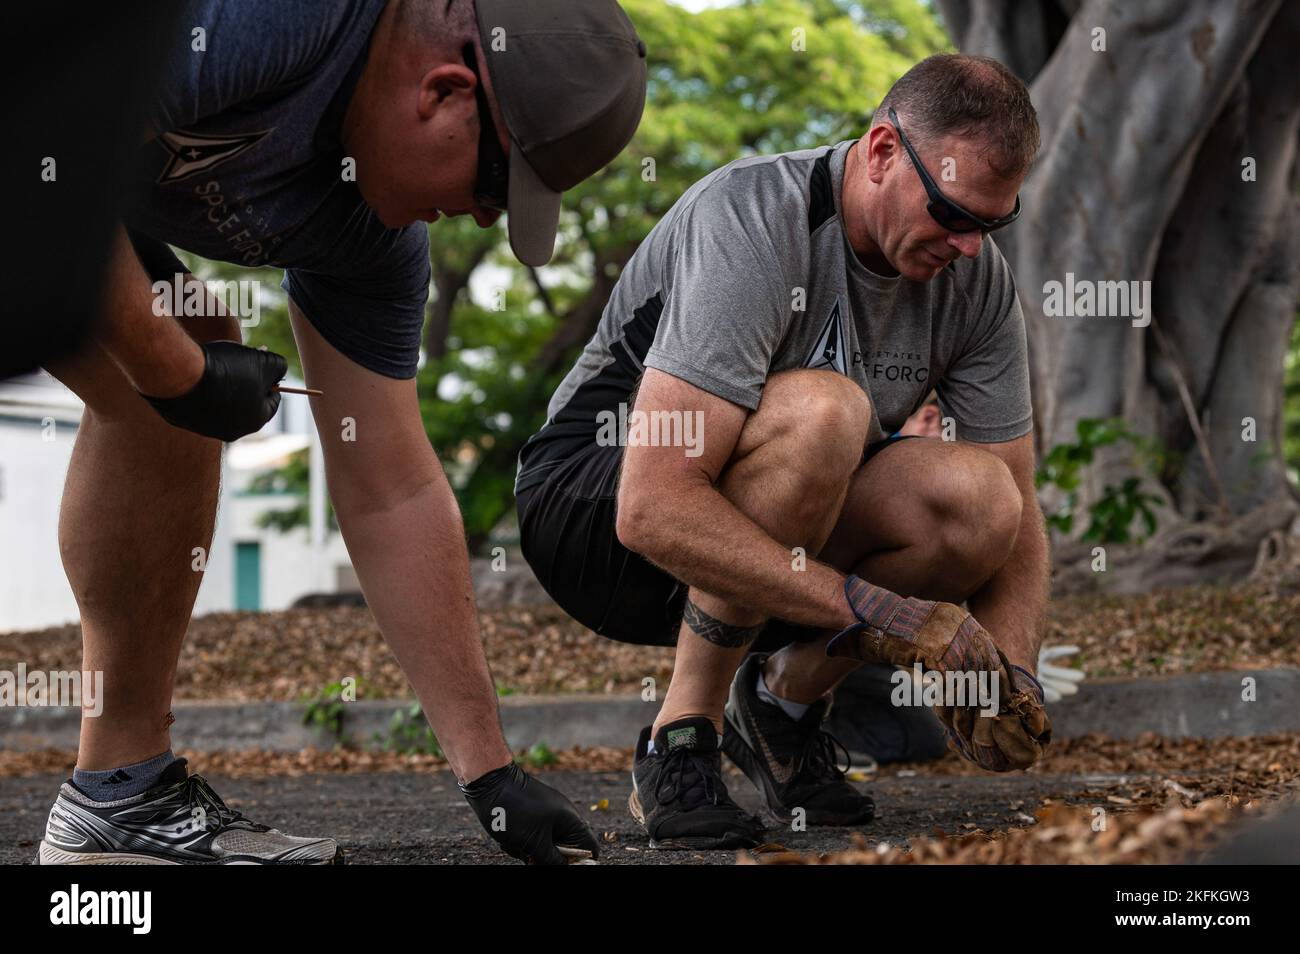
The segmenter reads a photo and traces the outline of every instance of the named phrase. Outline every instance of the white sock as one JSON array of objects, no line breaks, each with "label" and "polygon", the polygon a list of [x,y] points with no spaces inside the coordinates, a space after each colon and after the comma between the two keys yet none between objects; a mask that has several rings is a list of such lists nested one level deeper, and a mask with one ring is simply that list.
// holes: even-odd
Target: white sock
[{"label": "white sock", "polygon": [[797,721],[803,717],[810,707],[810,705],[787,700],[777,696],[767,687],[761,669],[757,678],[756,693],[759,699],[769,704],[777,705],[792,719]]}]

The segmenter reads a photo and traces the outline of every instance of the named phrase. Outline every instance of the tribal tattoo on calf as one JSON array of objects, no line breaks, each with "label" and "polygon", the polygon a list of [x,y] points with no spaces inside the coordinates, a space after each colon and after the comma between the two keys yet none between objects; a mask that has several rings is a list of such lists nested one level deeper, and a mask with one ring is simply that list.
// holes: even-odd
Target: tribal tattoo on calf
[{"label": "tribal tattoo on calf", "polygon": [[748,645],[754,641],[763,629],[763,623],[753,626],[742,626],[725,623],[702,610],[688,598],[683,611],[683,619],[693,632],[709,642],[724,648],[739,648]]}]

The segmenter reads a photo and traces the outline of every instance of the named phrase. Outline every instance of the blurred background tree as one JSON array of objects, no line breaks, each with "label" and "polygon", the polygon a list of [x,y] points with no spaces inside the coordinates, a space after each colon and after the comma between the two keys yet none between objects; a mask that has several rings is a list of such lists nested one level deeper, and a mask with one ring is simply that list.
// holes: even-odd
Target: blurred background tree
[{"label": "blurred background tree", "polygon": [[[609,167],[566,194],[559,243],[551,265],[534,271],[511,258],[503,224],[482,231],[468,218],[440,221],[429,228],[433,277],[418,383],[425,426],[459,497],[472,553],[480,550],[494,528],[513,513],[513,482],[519,448],[544,423],[548,399],[595,328],[620,271],[656,222],[691,184],[725,163],[750,154],[779,152],[836,142],[860,134],[883,93],[914,61],[950,46],[933,10],[921,0],[761,0],[697,12],[660,0],[622,0],[648,49],[649,85],[645,114],[633,142]],[[202,278],[257,278],[265,292],[260,324],[246,331],[246,340],[289,356],[293,373],[300,374],[277,269],[249,270],[187,258]],[[305,489],[305,467],[297,460],[277,476],[277,487]],[[275,525],[295,525],[291,516]]]},{"label": "blurred background tree", "polygon": [[[1110,552],[1107,586],[1129,591],[1240,577],[1258,565],[1268,540],[1289,536],[1300,558],[1300,496],[1294,486],[1296,415],[1295,326],[1300,283],[1300,93],[1294,60],[1300,45],[1300,4],[1278,0],[1147,0],[1129,5],[1102,0],[937,0],[949,33],[963,52],[995,56],[1028,83],[1039,114],[1043,146],[1021,192],[1024,214],[996,238],[1015,274],[1029,338],[1036,441],[1040,457],[1072,439],[1081,420],[1118,418],[1163,449],[1166,463],[1153,487],[1164,501],[1160,530],[1147,545]],[[1137,327],[1122,318],[1068,320],[1045,314],[1046,282],[1064,282],[1070,274],[1088,282],[1150,282],[1147,323]],[[1117,449],[1099,455],[1092,493],[1140,476],[1130,456]],[[1076,539],[1053,548],[1058,568],[1071,567],[1085,586],[1100,585]]]},{"label": "blurred background tree", "polygon": [[[962,49],[996,55],[1032,83],[1045,134],[1043,153],[1026,189],[1026,216],[997,239],[1013,263],[1030,327],[1040,459],[1071,439],[1081,418],[1122,419],[1190,465],[1160,476],[1174,513],[1195,521],[1219,510],[1175,382],[1181,375],[1208,427],[1235,513],[1250,511],[1300,474],[1300,327],[1278,338],[1276,313],[1252,329],[1228,318],[1251,289],[1286,290],[1292,278],[1270,284],[1261,247],[1279,248],[1267,212],[1287,201],[1261,201],[1264,189],[1230,191],[1216,162],[1243,151],[1242,135],[1262,109],[1274,109],[1281,134],[1255,133],[1254,152],[1271,149],[1269,188],[1287,190],[1275,164],[1294,160],[1292,98],[1267,78],[1289,60],[1277,53],[1294,33],[1295,16],[1276,16],[1274,39],[1263,44],[1264,29],[1219,24],[1216,46],[1197,24],[1223,19],[1226,0],[1198,0],[1189,14],[1171,0],[1160,38],[1094,0],[940,0],[939,6]],[[429,228],[433,274],[418,381],[425,426],[459,496],[473,552],[513,514],[512,485],[519,448],[544,421],[547,400],[595,328],[618,274],[649,230],[691,183],[735,158],[831,143],[860,134],[884,91],[916,60],[954,46],[929,0],[755,0],[691,12],[715,0],[622,0],[649,49],[649,90],[644,118],[632,143],[614,163],[567,195],[555,260],[543,270],[526,269],[511,258],[502,225],[481,231],[469,219],[443,220]],[[1169,348],[1145,344],[1145,358],[1136,361],[1128,327],[1044,327],[1039,296],[1025,292],[1066,271],[1094,272],[1098,254],[1105,260],[1146,263],[1129,275],[1096,274],[1096,278],[1156,278],[1156,306]],[[1095,70],[1085,25],[1112,25],[1111,43],[1141,42],[1218,69],[1200,113],[1182,107],[1179,75],[1128,49],[1123,71]],[[1101,156],[1120,135],[1133,137],[1162,116],[1181,139],[1150,143],[1112,163],[1098,159],[1084,138],[1062,151],[1076,114],[1097,125]],[[286,355],[299,373],[277,270],[263,270],[263,320],[246,337]],[[1260,406],[1260,448],[1245,459],[1232,451],[1229,408],[1243,394]],[[1134,197],[1127,217],[1102,240],[1072,218],[1077,207],[1099,216],[1117,182]],[[1128,85],[1140,81],[1166,107],[1125,110]],[[249,277],[249,272],[216,263],[194,262],[201,277]],[[303,462],[297,461],[276,476],[277,486],[296,489],[306,481]],[[1256,253],[1234,257],[1229,281],[1208,260],[1225,261],[1225,244]],[[1283,419],[1280,449],[1270,435],[1268,390]],[[1205,223],[1234,202],[1244,211],[1216,232]],[[1137,116],[1132,132],[1111,131],[1103,122]],[[1223,354],[1237,354],[1232,378],[1217,372]],[[1206,138],[1216,115],[1232,135]],[[1230,554],[1235,566],[1246,560],[1249,539]],[[1267,375],[1242,376],[1264,360]],[[1206,333],[1219,345],[1192,347]],[[292,511],[275,522],[293,526]]]}]

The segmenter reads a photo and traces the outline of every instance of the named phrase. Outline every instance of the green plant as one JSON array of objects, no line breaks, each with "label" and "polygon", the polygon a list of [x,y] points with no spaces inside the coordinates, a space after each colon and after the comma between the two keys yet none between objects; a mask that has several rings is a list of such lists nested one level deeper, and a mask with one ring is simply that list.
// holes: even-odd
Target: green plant
[{"label": "green plant", "polygon": [[403,754],[424,754],[442,758],[443,752],[433,731],[424,716],[421,706],[417,700],[402,709],[395,710],[390,719],[386,735],[375,734],[375,743],[387,751]]},{"label": "green plant", "polygon": [[516,758],[516,761],[530,768],[537,769],[557,763],[559,758],[543,741],[533,744],[522,756]]},{"label": "green plant", "polygon": [[[535,272],[512,260],[504,226],[481,229],[469,218],[441,220],[429,228],[433,286],[423,337],[424,360],[416,379],[427,436],[445,466],[458,499],[471,552],[481,552],[494,528],[513,513],[513,485],[520,447],[545,421],[548,400],[593,332],[618,273],[654,225],[692,184],[730,161],[757,153],[773,153],[830,144],[863,134],[875,105],[898,77],[926,54],[952,49],[932,0],[769,0],[726,5],[696,13],[662,0],[624,0],[624,6],[646,44],[649,92],[645,112],[633,141],[608,167],[567,192],[559,241],[551,267]],[[286,300],[276,275],[267,274],[261,322],[247,332],[247,340],[285,354],[297,366]],[[285,530],[307,523],[306,505],[267,514],[265,525]],[[245,277],[235,266],[204,262],[205,277]],[[305,471],[296,463],[284,486],[305,486]],[[796,31],[808,48],[791,56]],[[471,277],[485,287],[471,295]]]},{"label": "green plant", "polygon": [[[1145,458],[1149,467],[1159,465],[1162,452],[1154,442],[1130,430],[1122,419],[1084,419],[1077,422],[1077,442],[1058,444],[1049,451],[1035,477],[1036,488],[1054,485],[1066,494],[1058,511],[1047,516],[1047,524],[1066,534],[1072,532],[1079,507],[1079,490],[1085,468],[1091,465],[1099,448],[1123,442],[1132,445],[1139,458]],[[1131,528],[1134,520],[1140,520],[1145,533],[1135,538],[1138,543],[1156,532],[1157,520],[1152,508],[1162,505],[1159,497],[1144,490],[1141,476],[1131,476],[1118,485],[1106,484],[1098,498],[1088,509],[1089,525],[1082,535],[1084,541],[1104,543],[1132,543]]]},{"label": "green plant", "polygon": [[[297,502],[291,507],[265,511],[257,516],[254,523],[260,528],[272,528],[283,533],[298,527],[306,527],[309,523],[308,493],[310,477],[310,462],[308,450],[303,449],[290,454],[283,467],[256,475],[249,483],[247,492],[251,494],[288,494],[297,498]],[[339,529],[332,503],[326,498],[326,531],[335,532]]]},{"label": "green plant", "polygon": [[[307,703],[301,720],[304,725],[315,726],[323,730],[333,737],[337,743],[342,740],[345,709],[344,691],[348,688],[340,680],[328,684],[313,694],[307,693],[300,697],[300,701]],[[353,691],[360,686],[359,682],[352,686]]]}]

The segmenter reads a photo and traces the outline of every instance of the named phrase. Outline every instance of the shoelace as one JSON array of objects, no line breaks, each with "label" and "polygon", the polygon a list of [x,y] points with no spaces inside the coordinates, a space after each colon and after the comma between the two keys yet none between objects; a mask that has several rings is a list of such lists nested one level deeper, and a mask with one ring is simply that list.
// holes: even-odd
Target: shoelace
[{"label": "shoelace", "polygon": [[[838,781],[843,779],[852,765],[851,757],[846,747],[834,736],[823,729],[819,730],[809,744],[804,763],[805,769],[814,779],[822,781]],[[841,754],[843,755],[844,769],[839,768]]]},{"label": "shoelace", "polygon": [[[665,758],[663,767],[655,787],[655,800],[661,803],[675,801],[681,794],[688,808],[703,803],[716,805],[720,800],[707,764],[701,765],[708,757],[697,754],[695,750],[685,746],[672,749]],[[693,771],[699,780],[682,791],[688,771]],[[697,792],[702,793],[702,798],[690,798]]]},{"label": "shoelace", "polygon": [[241,823],[253,831],[264,831],[269,830],[268,826],[252,822],[240,812],[227,806],[224,801],[200,775],[189,775],[184,783],[186,787],[183,794],[187,803],[198,803],[207,814],[208,824],[204,827],[213,827],[210,822],[214,814],[217,820],[216,829]]}]

